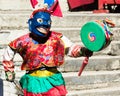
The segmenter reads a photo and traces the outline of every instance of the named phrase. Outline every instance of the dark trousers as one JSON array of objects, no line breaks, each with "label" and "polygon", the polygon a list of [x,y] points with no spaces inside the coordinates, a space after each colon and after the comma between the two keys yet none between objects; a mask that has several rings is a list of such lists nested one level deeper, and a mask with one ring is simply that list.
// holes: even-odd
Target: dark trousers
[{"label": "dark trousers", "polygon": [[0,96],[3,96],[3,81],[4,80],[0,79]]}]

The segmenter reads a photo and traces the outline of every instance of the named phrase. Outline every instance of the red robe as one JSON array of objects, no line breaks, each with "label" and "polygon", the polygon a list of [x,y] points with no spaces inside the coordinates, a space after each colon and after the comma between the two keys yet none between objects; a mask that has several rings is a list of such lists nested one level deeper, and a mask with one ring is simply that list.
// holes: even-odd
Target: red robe
[{"label": "red robe", "polygon": [[94,2],[94,0],[68,0],[68,2],[70,9],[72,9],[85,5],[90,4]]}]

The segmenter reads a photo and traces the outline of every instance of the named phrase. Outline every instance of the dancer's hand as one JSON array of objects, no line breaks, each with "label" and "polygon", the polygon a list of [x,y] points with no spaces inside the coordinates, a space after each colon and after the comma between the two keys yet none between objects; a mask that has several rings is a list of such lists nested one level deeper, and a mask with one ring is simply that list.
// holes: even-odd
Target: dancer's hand
[{"label": "dancer's hand", "polygon": [[6,71],[5,73],[6,77],[6,80],[10,82],[13,82],[15,78],[15,73],[10,71]]},{"label": "dancer's hand", "polygon": [[88,49],[84,47],[82,47],[80,51],[81,51],[81,55],[83,56],[90,57],[93,55],[93,52]]}]

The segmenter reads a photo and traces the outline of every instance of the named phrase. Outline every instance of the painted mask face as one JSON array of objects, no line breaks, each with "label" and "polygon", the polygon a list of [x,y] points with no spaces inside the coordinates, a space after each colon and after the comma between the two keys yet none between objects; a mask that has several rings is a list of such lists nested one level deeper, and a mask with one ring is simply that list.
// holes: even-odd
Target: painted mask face
[{"label": "painted mask face", "polygon": [[51,15],[49,13],[45,12],[38,12],[34,14],[33,17],[34,18],[31,18],[28,20],[29,28],[30,31],[38,36],[46,37],[48,33],[51,26]]}]

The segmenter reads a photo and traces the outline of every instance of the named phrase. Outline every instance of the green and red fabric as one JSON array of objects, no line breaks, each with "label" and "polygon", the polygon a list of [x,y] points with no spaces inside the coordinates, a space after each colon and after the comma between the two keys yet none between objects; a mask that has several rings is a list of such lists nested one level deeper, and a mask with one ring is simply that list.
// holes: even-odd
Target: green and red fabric
[{"label": "green and red fabric", "polygon": [[65,86],[65,82],[63,78],[61,73],[59,71],[58,72],[56,68],[52,68],[48,70],[38,70],[31,72],[33,73],[27,74],[26,74],[21,78],[20,83],[24,91],[24,96],[65,96],[67,93]]}]

